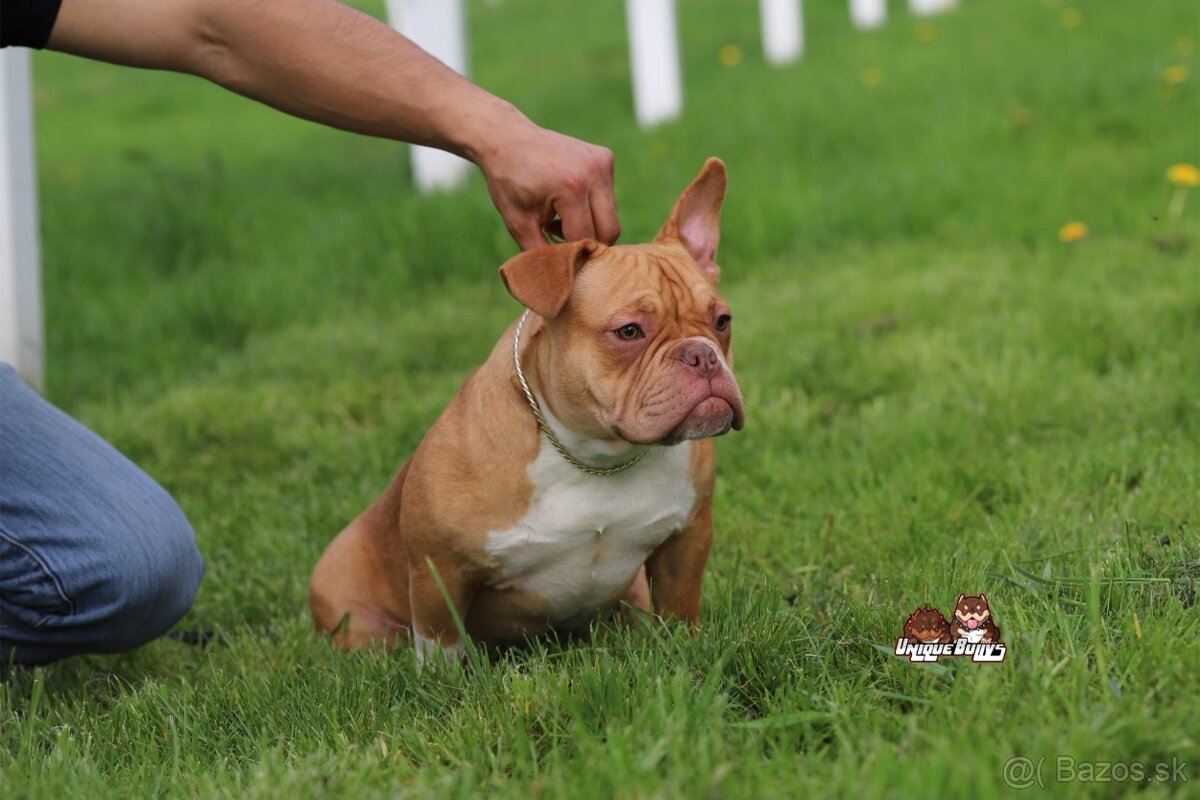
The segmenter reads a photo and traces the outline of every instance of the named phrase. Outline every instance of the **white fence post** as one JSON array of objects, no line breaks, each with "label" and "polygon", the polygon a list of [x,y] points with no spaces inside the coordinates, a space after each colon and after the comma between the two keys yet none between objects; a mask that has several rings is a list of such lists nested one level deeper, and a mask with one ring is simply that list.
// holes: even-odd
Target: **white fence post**
[{"label": "white fence post", "polygon": [[793,62],[803,53],[803,30],[801,0],[760,0],[760,10],[763,46],[767,60],[776,65],[783,65]]},{"label": "white fence post", "polygon": [[674,0],[625,0],[636,116],[641,127],[648,127],[677,117],[682,109],[682,87]]},{"label": "white fence post", "polygon": [[[463,75],[468,74],[468,62],[465,9],[463,0],[384,0],[390,25],[448,66]],[[419,190],[424,193],[455,188],[464,183],[471,164],[457,156],[438,149],[414,145],[410,148],[414,177]]]},{"label": "white fence post", "polygon": [[860,29],[872,29],[880,26],[885,22],[887,11],[886,0],[850,0],[850,13],[853,24]]},{"label": "white fence post", "polygon": [[39,390],[44,389],[43,332],[36,174],[34,162],[32,107],[29,51],[22,48],[7,48],[0,52],[0,360],[10,362],[28,383]]},{"label": "white fence post", "polygon": [[913,14],[923,16],[934,14],[950,10],[957,6],[957,0],[909,0],[909,9]]}]

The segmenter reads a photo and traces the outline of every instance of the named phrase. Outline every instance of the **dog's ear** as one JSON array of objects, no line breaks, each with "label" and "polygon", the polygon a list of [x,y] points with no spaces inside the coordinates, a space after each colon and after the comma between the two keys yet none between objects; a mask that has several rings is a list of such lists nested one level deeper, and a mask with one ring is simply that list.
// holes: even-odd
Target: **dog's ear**
[{"label": "dog's ear", "polygon": [[571,294],[577,272],[591,258],[605,246],[589,238],[573,242],[550,245],[523,252],[513,257],[500,267],[499,272],[509,293],[522,304],[544,318],[552,319],[561,312]]},{"label": "dog's ear", "polygon": [[962,603],[963,599],[965,598],[965,594],[960,594],[958,598],[955,603],[956,608],[958,604]]},{"label": "dog's ear", "polygon": [[706,275],[715,285],[719,278],[719,268],[715,261],[720,236],[719,221],[727,186],[727,176],[724,163],[718,158],[708,158],[697,177],[687,186],[679,197],[670,215],[654,239],[655,242],[677,241],[683,244]]},{"label": "dog's ear", "polygon": [[981,593],[979,596],[981,601],[986,605],[987,605],[987,601],[985,595]]}]

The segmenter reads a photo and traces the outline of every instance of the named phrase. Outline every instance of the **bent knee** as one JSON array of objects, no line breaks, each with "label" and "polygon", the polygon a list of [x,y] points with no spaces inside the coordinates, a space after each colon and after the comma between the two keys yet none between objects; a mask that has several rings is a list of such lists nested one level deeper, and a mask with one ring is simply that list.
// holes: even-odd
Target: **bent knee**
[{"label": "bent knee", "polygon": [[118,539],[122,546],[113,548],[98,566],[98,580],[90,585],[85,597],[76,603],[75,614],[95,617],[95,624],[104,630],[104,649],[123,650],[143,644],[159,636],[182,618],[191,607],[205,571],[205,564],[196,544],[194,531],[176,502],[163,492],[152,513],[144,515]]}]

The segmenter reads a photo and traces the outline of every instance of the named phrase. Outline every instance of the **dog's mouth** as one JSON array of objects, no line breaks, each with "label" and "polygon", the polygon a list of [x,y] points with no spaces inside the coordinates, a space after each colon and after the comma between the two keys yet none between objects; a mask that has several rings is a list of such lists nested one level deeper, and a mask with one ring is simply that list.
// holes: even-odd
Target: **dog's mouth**
[{"label": "dog's mouth", "polygon": [[740,404],[735,404],[722,397],[711,395],[698,403],[684,418],[678,425],[664,436],[660,443],[666,445],[671,445],[687,440],[709,438],[720,436],[734,429],[741,429],[743,422]]},{"label": "dog's mouth", "polygon": [[669,399],[658,401],[652,412],[643,414],[644,408],[624,419],[613,422],[611,429],[624,441],[634,444],[674,445],[687,440],[710,438],[723,435],[731,430],[740,430],[744,424],[744,405],[740,390],[730,375],[724,373],[704,382],[690,381],[659,393],[660,398],[665,393]]}]

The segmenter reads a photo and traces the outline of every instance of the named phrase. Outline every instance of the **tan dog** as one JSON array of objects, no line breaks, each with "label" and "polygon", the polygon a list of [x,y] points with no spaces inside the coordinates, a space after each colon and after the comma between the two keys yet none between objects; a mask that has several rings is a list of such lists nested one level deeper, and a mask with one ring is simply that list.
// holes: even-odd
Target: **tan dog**
[{"label": "tan dog", "polygon": [[513,644],[545,631],[576,628],[613,609],[621,599],[698,627],[701,583],[712,539],[713,437],[742,426],[744,405],[730,366],[730,312],[716,291],[719,215],[726,188],[725,167],[711,158],[682,195],[652,244],[608,247],[591,240],[549,246],[515,256],[499,269],[508,291],[531,311],[508,329],[484,364],[472,373],[381,497],[336,537],[316,565],[309,589],[315,625],[344,647],[411,638],[421,659],[439,651],[448,657],[463,650],[448,598],[471,638],[486,645]]}]

